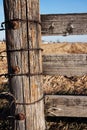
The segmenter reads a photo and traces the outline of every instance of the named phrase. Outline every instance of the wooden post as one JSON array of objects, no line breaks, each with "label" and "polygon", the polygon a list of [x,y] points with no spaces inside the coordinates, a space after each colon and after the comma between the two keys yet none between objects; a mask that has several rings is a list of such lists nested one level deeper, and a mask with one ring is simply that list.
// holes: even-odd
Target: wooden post
[{"label": "wooden post", "polygon": [[6,22],[4,23],[6,28],[6,44],[7,48],[8,64],[9,82],[9,86],[12,94],[15,96],[17,104],[16,109],[16,114],[21,113],[25,115],[25,119],[21,121],[15,121],[15,130],[43,130],[45,129],[44,112],[43,96],[42,85],[42,75],[41,77],[42,69],[41,50],[39,49],[39,45],[41,41],[41,27],[40,23],[39,6],[39,0],[4,0],[4,4],[5,20]]}]

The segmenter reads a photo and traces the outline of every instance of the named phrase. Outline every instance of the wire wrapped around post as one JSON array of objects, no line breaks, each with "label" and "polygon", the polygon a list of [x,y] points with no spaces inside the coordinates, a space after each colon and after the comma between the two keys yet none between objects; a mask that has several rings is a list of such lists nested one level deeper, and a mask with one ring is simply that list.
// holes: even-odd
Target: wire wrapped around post
[{"label": "wire wrapped around post", "polygon": [[[42,58],[41,53],[42,49],[40,48],[41,38],[41,26],[39,10],[39,1],[37,0],[31,0],[33,1],[27,0],[23,0],[19,1],[15,0],[14,1],[10,0],[4,0],[5,14],[5,22],[2,23],[2,26],[5,28],[6,32],[6,45],[7,51],[6,49],[7,54],[8,68],[8,73],[3,75],[5,75],[7,79],[8,77],[9,85],[9,89],[16,99],[16,104],[17,106],[15,112],[18,115],[14,116],[18,119],[23,119],[24,117],[24,119],[21,124],[18,120],[15,121],[15,125],[14,127],[18,130],[38,130],[38,128],[41,130],[45,130],[44,111],[44,101],[42,89],[42,73],[43,75],[42,68]],[[38,123],[38,126],[34,125]]]},{"label": "wire wrapped around post", "polygon": [[[17,19],[11,19],[7,21],[1,23],[1,27],[0,31],[1,31],[8,29],[14,29],[14,30],[19,28],[19,23],[24,23],[28,21],[28,22],[33,23],[40,24],[41,26],[41,22],[36,20],[31,20],[27,19],[29,20],[25,19],[21,19],[15,18]],[[6,25],[6,29],[5,28]],[[5,25],[5,26],[4,27],[4,25]]]}]

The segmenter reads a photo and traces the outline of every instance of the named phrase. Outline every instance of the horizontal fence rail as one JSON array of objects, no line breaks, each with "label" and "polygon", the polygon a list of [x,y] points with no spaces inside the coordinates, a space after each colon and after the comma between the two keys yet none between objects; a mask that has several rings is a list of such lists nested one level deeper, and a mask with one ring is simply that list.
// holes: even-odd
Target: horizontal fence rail
[{"label": "horizontal fence rail", "polygon": [[59,54],[57,55],[43,55],[43,71],[44,75],[57,75],[72,76],[81,76],[87,74],[87,54]]},{"label": "horizontal fence rail", "polygon": [[80,35],[87,34],[87,13],[78,13],[76,14],[53,14],[45,15],[41,15],[41,19],[42,31],[42,35],[65,35],[63,36],[72,35]]},{"label": "horizontal fence rail", "polygon": [[45,104],[46,114],[47,116],[56,117],[54,116],[59,117],[87,117],[87,96],[70,96],[66,95],[68,96],[64,95],[66,96],[62,95],[61,96],[57,95],[47,95],[45,98]]}]

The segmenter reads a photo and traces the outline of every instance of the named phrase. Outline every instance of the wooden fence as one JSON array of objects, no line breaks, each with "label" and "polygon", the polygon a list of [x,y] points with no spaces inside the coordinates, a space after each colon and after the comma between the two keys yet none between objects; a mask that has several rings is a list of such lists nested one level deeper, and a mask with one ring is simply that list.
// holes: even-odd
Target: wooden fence
[{"label": "wooden fence", "polygon": [[[42,29],[42,35],[65,35],[63,36],[72,35],[80,35],[87,34],[87,14],[85,13],[81,14],[61,14],[45,15],[41,15]],[[43,71],[44,75],[62,75],[70,77],[71,76],[82,76],[87,74],[87,54],[60,54],[56,55],[43,55]],[[72,95],[73,96],[67,95],[46,95],[45,100],[45,105],[46,113],[48,116],[55,117],[87,117],[87,96],[83,96],[79,95],[80,96]]]},{"label": "wooden fence", "polygon": [[44,75],[64,75],[69,77],[72,76],[81,76],[87,74],[87,54],[60,54],[56,55],[43,55],[43,71]]},{"label": "wooden fence", "polygon": [[[62,75],[70,77],[73,76],[82,76],[87,74],[87,54],[67,54],[63,55],[63,54],[61,55],[44,55],[43,58],[43,71],[44,75]],[[83,96],[79,95],[80,96],[72,95],[73,96],[67,95],[47,95],[45,99],[45,105],[46,111],[48,116],[65,117],[87,117],[87,96]]]},{"label": "wooden fence", "polygon": [[65,95],[60,95],[62,96],[58,95],[47,95],[45,99],[45,105],[46,111],[46,115],[49,116],[54,117],[52,116],[57,117],[87,117],[87,96],[77,96],[73,95],[75,96]]},{"label": "wooden fence", "polygon": [[[83,75],[87,73],[86,66],[87,68],[87,55],[85,54],[81,54],[57,55],[43,56],[43,61],[42,63],[41,56],[41,50],[42,50],[39,46],[39,45],[41,41],[41,33],[42,31],[42,35],[64,35],[62,36],[72,35],[87,34],[87,15],[86,13],[80,14],[62,14],[56,15],[58,14],[50,15],[41,15],[41,21],[40,23],[39,8],[39,1],[37,0],[28,1],[30,0],[17,1],[5,0],[4,1],[5,22],[2,23],[2,28],[4,24],[5,24],[6,34],[6,41],[8,65],[8,74],[4,74],[4,76],[8,76],[9,78],[9,84],[11,92],[17,100],[16,104],[17,106],[15,113],[16,112],[20,117],[20,114],[24,115],[22,122],[18,121],[12,121],[13,125],[13,129],[20,130],[18,129],[25,130],[45,130],[44,112],[43,101],[43,94],[41,86],[42,84],[42,76],[41,78],[42,72],[42,65],[43,67],[43,73],[46,75],[64,75],[68,76],[79,75]],[[86,104],[87,98],[86,96],[82,96],[54,95],[56,96],[50,95],[46,95],[45,98],[45,106],[48,116],[52,116],[81,117],[87,117],[86,109],[87,103]],[[4,28],[0,29],[1,32]]]},{"label": "wooden fence", "polygon": [[70,35],[80,35],[87,34],[87,13],[84,13],[80,14],[59,14],[41,15],[42,31],[42,35],[47,35],[45,36],[50,35],[65,35],[63,36]]}]

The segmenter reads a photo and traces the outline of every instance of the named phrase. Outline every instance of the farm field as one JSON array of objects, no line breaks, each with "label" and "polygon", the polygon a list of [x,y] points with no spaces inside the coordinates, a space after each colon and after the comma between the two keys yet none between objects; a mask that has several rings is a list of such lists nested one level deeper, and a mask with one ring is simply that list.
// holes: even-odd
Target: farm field
[{"label": "farm field", "polygon": [[50,54],[66,54],[71,53],[69,54],[73,53],[80,54],[87,53],[87,43],[69,43],[63,42],[65,43],[52,43],[44,44],[46,43],[42,44],[41,45],[42,49],[43,47],[43,54],[47,54],[45,55]]},{"label": "farm field", "polygon": [[[83,95],[87,95],[87,76],[85,75],[79,77],[75,76],[74,77],[58,76],[43,76],[43,89],[45,94],[70,94]],[[86,54],[87,52],[87,43],[49,43],[47,44],[41,44],[41,48],[43,49],[42,55],[55,54],[70,54],[68,53]],[[64,121],[61,120],[55,123],[53,122],[47,122],[47,130],[87,130],[87,126],[86,123],[81,122],[81,123],[74,122],[74,121],[71,123],[70,124],[64,120]],[[7,71],[7,62],[6,57],[2,58],[1,56],[0,63],[0,74],[8,72]],[[5,77],[0,77],[0,92],[6,90],[4,84],[7,84],[7,79],[3,78]],[[5,44],[6,43],[0,43],[0,52],[6,49]],[[2,56],[6,56],[6,54],[5,53],[1,53]]]}]

